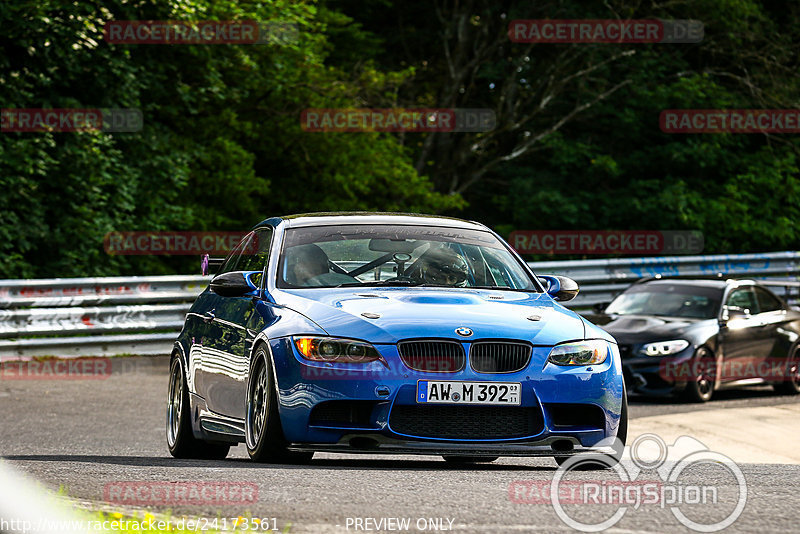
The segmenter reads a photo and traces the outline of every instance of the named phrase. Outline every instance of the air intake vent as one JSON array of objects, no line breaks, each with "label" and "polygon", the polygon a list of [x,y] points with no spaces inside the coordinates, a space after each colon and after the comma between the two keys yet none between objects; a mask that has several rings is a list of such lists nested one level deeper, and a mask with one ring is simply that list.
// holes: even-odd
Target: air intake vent
[{"label": "air intake vent", "polygon": [[377,403],[373,401],[360,401],[336,400],[334,401],[326,401],[316,405],[312,410],[310,416],[309,424],[315,426],[354,427],[369,427],[373,426],[371,416],[373,409]]},{"label": "air intake vent", "polygon": [[538,435],[543,429],[543,419],[540,407],[451,406],[397,405],[391,409],[389,423],[392,432],[420,437],[460,439],[511,439]]},{"label": "air intake vent", "polygon": [[400,342],[398,348],[403,363],[411,369],[428,372],[453,373],[462,370],[465,366],[465,354],[462,345],[456,341],[436,340],[417,340]]},{"label": "air intake vent", "polygon": [[481,373],[508,373],[520,371],[527,367],[531,358],[532,347],[526,343],[516,342],[477,342],[472,345],[470,352],[470,364],[474,371]]}]

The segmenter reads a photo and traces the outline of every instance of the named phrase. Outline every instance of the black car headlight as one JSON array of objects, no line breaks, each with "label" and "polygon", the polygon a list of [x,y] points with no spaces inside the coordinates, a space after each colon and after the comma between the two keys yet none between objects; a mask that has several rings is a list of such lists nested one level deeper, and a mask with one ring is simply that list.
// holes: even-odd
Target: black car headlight
[{"label": "black car headlight", "polygon": [[642,354],[649,356],[663,356],[679,353],[691,344],[687,340],[678,340],[672,340],[649,343],[642,346],[639,352]]},{"label": "black car headlight", "polygon": [[602,363],[607,359],[609,352],[609,343],[604,340],[587,340],[585,341],[563,343],[555,346],[551,351],[548,357],[548,361],[556,365],[563,366],[580,366],[593,365]]},{"label": "black car headlight", "polygon": [[320,362],[353,363],[365,363],[382,359],[377,350],[370,344],[365,342],[341,338],[321,337],[294,337],[294,344],[298,351],[305,359]]}]

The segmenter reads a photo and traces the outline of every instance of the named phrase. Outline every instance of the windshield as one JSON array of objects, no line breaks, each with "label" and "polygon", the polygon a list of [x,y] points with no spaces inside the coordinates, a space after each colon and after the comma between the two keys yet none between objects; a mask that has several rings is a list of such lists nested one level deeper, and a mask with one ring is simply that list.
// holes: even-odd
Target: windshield
[{"label": "windshield", "polygon": [[429,286],[537,291],[537,287],[522,266],[497,237],[485,231],[422,226],[364,225],[345,225],[295,228],[287,230],[278,273],[278,288],[389,286]]},{"label": "windshield", "polygon": [[632,287],[617,297],[606,309],[606,314],[629,315],[633,314],[708,319],[716,317],[723,290],[714,288],[689,286],[684,284],[645,284]]}]

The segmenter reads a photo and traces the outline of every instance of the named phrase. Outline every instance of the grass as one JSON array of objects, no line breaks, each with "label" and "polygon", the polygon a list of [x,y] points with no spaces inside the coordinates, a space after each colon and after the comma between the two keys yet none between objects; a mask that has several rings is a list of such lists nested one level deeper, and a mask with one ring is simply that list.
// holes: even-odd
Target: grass
[{"label": "grass", "polygon": [[81,510],[76,515],[76,520],[81,520],[89,527],[84,530],[99,532],[113,532],[129,534],[137,534],[153,532],[168,532],[172,534],[218,534],[227,532],[246,533],[268,533],[279,532],[286,534],[290,532],[291,524],[286,524],[281,531],[272,530],[272,522],[262,525],[260,521],[249,516],[205,518],[189,517],[172,517],[169,513],[155,515],[145,511],[124,512],[104,510]]},{"label": "grass", "polygon": [[167,532],[171,534],[219,534],[233,532],[240,534],[276,533],[289,534],[292,524],[288,523],[280,530],[271,530],[276,526],[272,520],[263,523],[250,515],[234,517],[218,515],[214,518],[206,518],[183,516],[173,517],[171,511],[154,514],[146,510],[122,508],[104,504],[77,501],[70,498],[66,487],[61,485],[56,493],[59,499],[73,509],[75,521],[82,521],[85,527],[80,530],[100,532],[112,532],[128,534],[137,534],[155,532]]}]

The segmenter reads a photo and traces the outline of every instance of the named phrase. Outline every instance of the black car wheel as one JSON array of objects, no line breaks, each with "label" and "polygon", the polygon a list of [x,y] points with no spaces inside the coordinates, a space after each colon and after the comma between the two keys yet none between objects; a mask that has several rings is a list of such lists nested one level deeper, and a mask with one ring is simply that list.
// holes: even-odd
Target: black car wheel
[{"label": "black car wheel", "polygon": [[286,443],[280,421],[278,410],[276,385],[273,376],[270,358],[264,345],[257,348],[251,367],[247,392],[245,429],[247,450],[251,459],[258,462],[275,463],[301,463],[310,460],[314,453],[302,452],[291,452],[286,449]]},{"label": "black car wheel", "polygon": [[715,386],[715,377],[716,361],[713,354],[710,350],[704,347],[700,347],[696,351],[691,363],[692,370],[690,379],[687,383],[684,392],[685,399],[690,402],[701,403],[708,402],[712,397]]},{"label": "black car wheel", "polygon": [[177,354],[173,356],[170,368],[170,375],[166,419],[166,426],[167,442],[170,454],[177,458],[224,459],[228,454],[230,446],[226,444],[204,442],[193,436],[190,419],[190,410],[187,386],[181,358]]},{"label": "black car wheel", "polygon": [[800,394],[800,347],[793,349],[791,358],[787,359],[786,372],[782,382],[773,385],[774,388],[779,394],[794,395]]},{"label": "black car wheel", "polygon": [[490,463],[498,459],[500,457],[466,456],[443,456],[443,458],[446,462],[454,464],[461,464],[484,463]]}]

